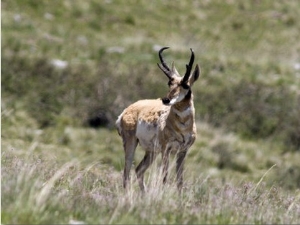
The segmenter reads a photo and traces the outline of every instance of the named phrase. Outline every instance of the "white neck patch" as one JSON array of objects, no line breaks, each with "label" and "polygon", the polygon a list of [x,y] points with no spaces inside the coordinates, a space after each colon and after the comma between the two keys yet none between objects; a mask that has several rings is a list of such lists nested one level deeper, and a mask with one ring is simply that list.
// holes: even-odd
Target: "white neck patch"
[{"label": "white neck patch", "polygon": [[186,109],[182,111],[176,110],[178,109],[172,108],[172,110],[180,117],[185,117],[191,115],[192,111],[192,107],[190,106],[186,108]]},{"label": "white neck patch", "polygon": [[178,102],[182,101],[185,97],[185,94],[181,93],[178,95],[178,96],[172,99],[171,100],[169,104],[172,105],[173,105]]}]

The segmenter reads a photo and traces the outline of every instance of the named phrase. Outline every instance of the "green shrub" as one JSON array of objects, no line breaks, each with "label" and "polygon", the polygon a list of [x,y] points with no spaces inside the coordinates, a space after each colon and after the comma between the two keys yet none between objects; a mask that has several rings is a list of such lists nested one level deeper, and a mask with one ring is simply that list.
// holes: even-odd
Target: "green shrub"
[{"label": "green shrub", "polygon": [[[81,65],[77,66],[72,66],[62,69],[55,68],[47,58],[32,60],[26,58],[14,56],[10,58],[3,58],[2,75],[3,90],[4,96],[14,96],[13,98],[24,101],[28,112],[37,120],[41,127],[56,125],[62,120],[67,121],[63,118],[69,117],[74,125],[87,125],[95,127],[102,126],[113,126],[116,119],[119,114],[124,108],[135,100],[150,97],[154,98],[158,97],[162,89],[161,85],[153,84],[155,82],[150,74],[153,73],[147,68],[141,68],[142,66],[137,63],[130,68],[123,68],[119,65],[113,65],[113,63],[102,58],[96,70],[91,67]],[[139,73],[144,70],[144,74]]]},{"label": "green shrub", "polygon": [[202,89],[197,92],[197,113],[203,119],[216,126],[223,126],[230,130],[234,131],[248,138],[280,138],[289,147],[300,149],[300,135],[300,107],[299,105],[300,97],[295,94],[285,87],[267,85],[257,81],[248,81],[244,79],[235,84],[219,86],[212,89]]}]

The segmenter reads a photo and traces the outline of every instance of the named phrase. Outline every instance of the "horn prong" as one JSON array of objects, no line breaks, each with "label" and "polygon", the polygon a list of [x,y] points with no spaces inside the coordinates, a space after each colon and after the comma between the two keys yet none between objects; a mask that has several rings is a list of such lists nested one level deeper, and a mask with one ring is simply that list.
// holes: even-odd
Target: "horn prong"
[{"label": "horn prong", "polygon": [[190,48],[191,54],[191,55],[190,59],[189,64],[186,65],[186,72],[183,79],[183,82],[186,83],[188,82],[189,76],[190,76],[194,61],[194,53],[192,48]]}]

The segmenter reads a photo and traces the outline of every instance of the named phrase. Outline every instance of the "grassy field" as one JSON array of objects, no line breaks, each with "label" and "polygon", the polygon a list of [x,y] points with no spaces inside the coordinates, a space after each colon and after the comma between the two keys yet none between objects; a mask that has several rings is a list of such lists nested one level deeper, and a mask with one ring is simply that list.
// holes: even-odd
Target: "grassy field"
[{"label": "grassy field", "polygon": [[[300,1],[166,1],[66,0],[60,1],[2,0],[1,91],[1,224],[230,224],[300,224],[300,44],[298,40],[300,27]],[[169,62],[174,60],[179,71],[184,71],[192,47],[201,66],[202,75],[194,86],[198,138],[188,153],[184,175],[184,191],[179,197],[174,180],[174,166],[172,162],[170,178],[166,186],[162,185],[158,159],[146,174],[147,194],[141,197],[136,179],[132,170],[130,191],[125,192],[122,187],[122,171],[124,163],[121,139],[114,128],[116,117],[127,105],[139,99],[163,97],[167,91],[166,78],[157,67],[157,50],[162,46],[170,46],[165,59]],[[143,157],[143,151],[138,147],[134,162],[135,166]]]}]

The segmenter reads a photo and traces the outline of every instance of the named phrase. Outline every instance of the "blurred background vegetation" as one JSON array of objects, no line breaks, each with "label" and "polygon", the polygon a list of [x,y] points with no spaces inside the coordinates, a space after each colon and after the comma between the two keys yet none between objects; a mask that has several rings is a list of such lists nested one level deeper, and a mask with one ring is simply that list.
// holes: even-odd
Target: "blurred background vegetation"
[{"label": "blurred background vegetation", "polygon": [[140,99],[162,97],[166,92],[166,79],[156,66],[158,60],[157,51],[162,45],[172,47],[167,56],[168,61],[175,60],[179,69],[182,73],[189,56],[189,48],[192,47],[196,53],[196,61],[201,64],[202,72],[201,79],[194,88],[197,119],[206,121],[214,126],[221,126],[249,138],[265,138],[280,139],[288,149],[300,149],[300,100],[299,96],[300,82],[299,56],[300,46],[298,39],[299,30],[298,1],[283,3],[276,1],[246,1],[242,2],[228,1],[195,1],[191,2],[171,1],[131,1],[124,3],[120,1],[35,1],[17,1],[3,1],[2,30],[2,99],[4,105],[13,105],[20,102],[29,115],[36,120],[41,128],[59,125],[76,125],[112,127],[117,116],[128,104]]},{"label": "blurred background vegetation", "polygon": [[[185,1],[178,0],[168,1],[74,0],[2,0],[1,87],[2,127],[2,153],[14,149],[22,149],[24,154],[32,148],[46,158],[50,153],[57,161],[65,161],[78,156],[87,165],[97,159],[106,164],[111,165],[119,172],[122,168],[123,153],[121,141],[114,129],[114,122],[125,107],[139,99],[163,97],[167,92],[167,78],[157,67],[158,57],[157,53],[161,46],[171,46],[165,55],[167,62],[175,61],[178,71],[183,73],[190,54],[189,48],[193,48],[197,62],[201,67],[201,76],[193,88],[198,128],[198,139],[187,158],[191,171],[208,171],[216,168],[221,177],[233,176],[227,170],[235,172],[242,177],[258,177],[274,164],[278,166],[270,176],[269,185],[276,183],[289,190],[300,188],[300,44],[299,40],[300,22],[300,1],[247,0]],[[2,160],[2,166],[8,166],[9,161]]]}]

